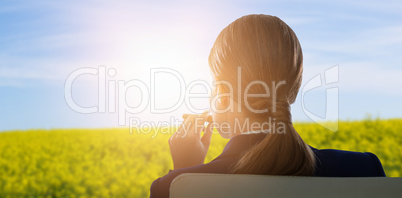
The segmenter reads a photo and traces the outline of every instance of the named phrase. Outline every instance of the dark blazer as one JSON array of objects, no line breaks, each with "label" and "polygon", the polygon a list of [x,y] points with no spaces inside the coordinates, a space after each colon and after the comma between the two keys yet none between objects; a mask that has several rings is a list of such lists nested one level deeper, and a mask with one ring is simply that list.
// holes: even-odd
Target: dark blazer
[{"label": "dark blazer", "polygon": [[[384,177],[385,175],[382,165],[377,156],[371,153],[364,153],[327,149],[319,150],[311,147],[315,153],[317,164],[314,176],[333,177]],[[249,135],[239,135],[234,137],[228,142],[223,151],[218,157],[209,163],[186,168],[179,169],[171,171],[166,175],[154,181],[151,187],[151,197],[155,198],[164,197],[169,197],[169,190],[172,180],[177,176],[183,173],[230,173],[228,167],[235,163],[240,153],[254,145],[263,139],[266,134],[253,134]]]}]

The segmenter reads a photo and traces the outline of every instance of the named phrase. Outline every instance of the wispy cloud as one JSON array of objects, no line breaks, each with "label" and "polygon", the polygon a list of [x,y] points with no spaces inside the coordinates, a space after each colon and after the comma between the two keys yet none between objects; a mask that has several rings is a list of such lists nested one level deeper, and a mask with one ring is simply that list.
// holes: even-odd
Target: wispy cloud
[{"label": "wispy cloud", "polygon": [[[402,97],[402,68],[393,68],[381,67],[381,65],[377,65],[369,62],[345,62],[336,66],[340,67],[339,68],[339,80],[337,84],[341,93],[363,93],[375,95],[381,94],[385,94],[391,96],[395,96]],[[305,66],[304,73],[303,84],[305,84],[315,77],[316,75],[321,74],[326,70],[336,65],[311,65]]]}]

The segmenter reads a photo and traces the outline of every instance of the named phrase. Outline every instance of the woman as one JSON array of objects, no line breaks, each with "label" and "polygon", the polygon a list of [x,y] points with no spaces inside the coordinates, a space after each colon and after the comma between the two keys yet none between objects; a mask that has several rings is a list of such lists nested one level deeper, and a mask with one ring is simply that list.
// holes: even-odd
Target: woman
[{"label": "woman", "polygon": [[[332,150],[318,150],[307,145],[298,134],[292,125],[290,106],[295,100],[302,81],[303,59],[301,47],[295,34],[289,26],[277,17],[266,15],[247,15],[238,19],[221,31],[212,48],[209,57],[210,70],[215,80],[210,113],[214,120],[206,127],[202,127],[207,118],[207,112],[200,116],[194,115],[187,117],[176,133],[170,138],[169,143],[175,169],[165,176],[154,181],[151,188],[151,197],[168,197],[170,184],[173,179],[182,173],[227,173],[314,176],[385,176],[381,163],[374,154]],[[213,126],[222,136],[230,139],[222,154],[208,164],[203,164],[210,142]],[[206,133],[201,137],[201,130]]]}]

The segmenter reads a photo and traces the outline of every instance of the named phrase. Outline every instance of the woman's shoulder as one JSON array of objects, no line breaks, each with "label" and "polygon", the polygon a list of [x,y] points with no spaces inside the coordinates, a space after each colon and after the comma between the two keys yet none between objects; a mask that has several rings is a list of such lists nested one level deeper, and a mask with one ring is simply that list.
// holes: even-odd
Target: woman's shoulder
[{"label": "woman's shoulder", "polygon": [[380,161],[376,155],[372,153],[368,152],[362,152],[350,151],[334,149],[319,149],[311,147],[316,157],[316,161],[317,167],[315,173],[316,176],[344,177],[367,177],[386,176],[382,166]]}]

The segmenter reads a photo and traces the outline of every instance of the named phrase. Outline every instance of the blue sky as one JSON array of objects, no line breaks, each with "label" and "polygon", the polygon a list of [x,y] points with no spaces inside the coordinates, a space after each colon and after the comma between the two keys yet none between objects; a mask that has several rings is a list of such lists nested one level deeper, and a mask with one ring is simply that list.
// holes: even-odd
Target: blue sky
[{"label": "blue sky", "polygon": [[[71,1],[63,3],[51,1],[0,1],[0,131],[18,129],[47,128],[73,128],[118,127],[118,112],[111,112],[84,114],[75,111],[68,106],[65,99],[65,83],[70,74],[79,68],[97,68],[101,66],[116,69],[116,76],[108,78],[108,82],[127,81],[137,79],[149,85],[151,68],[168,68],[179,71],[186,83],[199,79],[210,80],[207,62],[209,51],[216,37],[223,28],[236,19],[244,15],[256,13],[275,15],[285,21],[296,33],[301,43],[304,54],[304,72],[303,87],[316,76],[335,66],[338,68],[337,82],[330,86],[338,88],[338,104],[335,108],[339,109],[338,113],[329,116],[325,119],[362,119],[368,114],[385,118],[402,117],[400,102],[402,98],[402,20],[402,3],[398,1],[338,1],[334,2],[312,1],[297,2],[293,1],[153,1],[146,2],[124,1]],[[96,76],[84,75],[74,81],[72,93],[75,102],[86,107],[97,105],[98,84]],[[173,104],[176,99],[174,95],[178,92],[176,81],[166,76],[159,76],[155,92],[157,97],[155,103],[161,107]],[[326,115],[326,85],[306,93],[303,101],[307,110],[318,116]],[[172,116],[179,117],[183,113],[189,111],[184,103],[177,110],[160,114],[152,113],[149,106],[143,112],[133,115],[144,121],[167,121]],[[302,108],[301,95],[292,107],[294,120],[311,121]],[[126,98],[132,106],[136,106],[141,98],[138,90],[132,89],[126,92]],[[200,108],[205,107],[205,100],[200,99]]]}]

